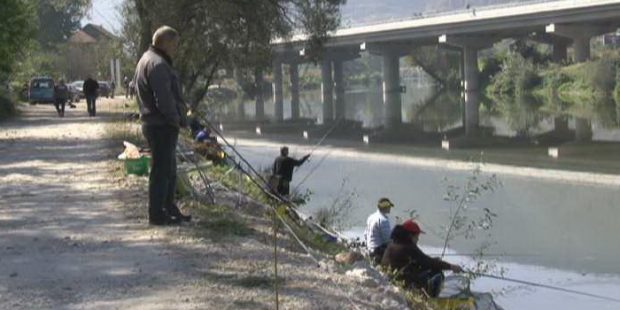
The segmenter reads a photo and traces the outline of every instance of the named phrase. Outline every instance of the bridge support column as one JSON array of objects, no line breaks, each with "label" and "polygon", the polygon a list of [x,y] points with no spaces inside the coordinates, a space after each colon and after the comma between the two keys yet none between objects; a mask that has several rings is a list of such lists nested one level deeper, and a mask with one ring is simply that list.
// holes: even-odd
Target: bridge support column
[{"label": "bridge support column", "polygon": [[299,103],[300,105],[299,82],[299,76],[298,65],[296,62],[292,62],[289,67],[289,71],[291,87],[290,92],[291,90],[291,119],[296,120],[300,118],[300,108]]},{"label": "bridge support column", "polygon": [[478,49],[470,46],[463,46],[464,74],[465,114],[464,126],[467,137],[468,136],[474,135],[478,132],[479,124],[479,79],[478,56]]},{"label": "bridge support column", "polygon": [[273,87],[275,110],[275,118],[278,123],[284,120],[283,113],[283,84],[282,65],[281,61],[275,60],[273,63]]},{"label": "bridge support column", "polygon": [[323,60],[321,69],[322,81],[322,92],[323,114],[323,124],[329,123],[334,120],[333,109],[333,89],[332,66],[332,60],[327,58]]},{"label": "bridge support column", "polygon": [[[568,62],[568,55],[567,51],[568,49],[569,41],[563,38],[556,38],[552,40],[552,59],[554,63],[562,64]],[[568,118],[565,116],[558,116],[554,118],[554,133],[561,135],[565,135],[568,131]]]},{"label": "bridge support column", "polygon": [[568,47],[568,43],[563,40],[555,40],[552,44],[552,48],[553,52],[552,55],[553,62],[558,63],[565,63],[568,59],[567,49]]},{"label": "bridge support column", "polygon": [[479,131],[480,82],[479,77],[480,74],[478,64],[478,51],[492,46],[494,42],[500,39],[492,36],[487,36],[483,37],[479,36],[451,36],[443,35],[438,38],[440,44],[441,43],[460,47],[462,50],[463,74],[464,81],[463,82],[465,104],[464,111],[464,118],[463,122],[466,136],[475,136]]},{"label": "bridge support column", "polygon": [[383,92],[384,114],[384,125],[386,129],[393,129],[399,127],[402,122],[402,107],[401,96],[400,73],[399,61],[400,59],[400,53],[392,49],[387,49],[382,52],[383,61],[382,65],[383,69]]},{"label": "bridge support column", "polygon": [[346,106],[345,105],[345,92],[343,70],[343,60],[336,60],[333,62],[334,76],[335,100],[335,119],[344,119],[345,117]]},{"label": "bridge support column", "polygon": [[260,121],[265,120],[264,105],[263,88],[264,82],[263,71],[259,68],[255,68],[255,87],[256,91],[255,98],[255,120]]}]

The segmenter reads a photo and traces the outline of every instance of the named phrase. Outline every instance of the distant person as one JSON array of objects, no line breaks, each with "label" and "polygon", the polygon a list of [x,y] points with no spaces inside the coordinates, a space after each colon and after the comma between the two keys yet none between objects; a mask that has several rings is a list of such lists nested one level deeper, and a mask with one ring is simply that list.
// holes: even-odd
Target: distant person
[{"label": "distant person", "polygon": [[198,118],[199,117],[192,117],[190,121],[189,122],[189,126],[191,131],[191,135],[194,137],[196,137],[196,136],[200,130],[201,130],[206,126],[203,126]]},{"label": "distant person", "polygon": [[142,131],[151,149],[152,155],[152,168],[149,180],[149,200],[148,204],[149,224],[154,225],[165,225],[176,224],[186,221],[191,221],[191,216],[182,214],[174,202],[176,187],[176,149],[180,127],[187,127],[186,113],[187,109],[181,95],[179,80],[172,66],[172,58],[176,53],[180,38],[178,32],[171,27],[163,26],[155,31],[152,40],[152,45],[142,56],[136,67],[135,76],[133,80],[137,94],[142,124]]},{"label": "distant person", "polygon": [[382,198],[378,200],[377,209],[379,209],[367,218],[367,224],[365,232],[366,246],[370,257],[373,263],[379,264],[388,245],[392,228],[388,215],[394,206],[394,204],[387,198]]},{"label": "distant person", "polygon": [[55,107],[59,117],[64,117],[65,108],[66,102],[70,99],[69,88],[65,83],[63,79],[60,79],[58,84],[55,85],[54,90]]},{"label": "distant person", "polygon": [[128,86],[129,99],[133,99],[133,98],[136,93],[136,82],[135,84],[134,80],[130,80]]},{"label": "distant person", "polygon": [[198,131],[198,132],[195,137],[195,141],[200,143],[209,142],[217,142],[217,140],[216,138],[211,136],[211,130],[206,126],[204,126],[202,130]]},{"label": "distant person", "polygon": [[126,99],[129,98],[129,85],[130,81],[128,77],[126,76],[124,76],[123,81],[123,86],[125,90],[125,97]]},{"label": "distant person", "polygon": [[114,98],[115,96],[115,91],[116,85],[113,79],[110,84],[110,88],[111,98]]},{"label": "distant person", "polygon": [[273,174],[272,186],[275,186],[276,192],[282,196],[288,196],[290,192],[290,182],[292,181],[293,171],[295,167],[300,166],[307,161],[310,156],[310,154],[305,155],[302,159],[299,160],[289,157],[289,148],[285,146],[280,149],[280,156],[275,159],[272,170]]},{"label": "distant person", "polygon": [[423,289],[430,297],[438,297],[444,278],[443,270],[450,270],[456,273],[460,273],[464,271],[460,266],[451,264],[436,258],[432,258],[426,255],[417,245],[420,234],[424,233],[413,219],[409,219],[401,225],[396,225],[391,235],[392,240],[387,247],[381,261],[381,265],[397,273],[392,276],[398,281],[404,281],[405,287]]},{"label": "distant person", "polygon": [[83,91],[86,98],[87,108],[88,113],[90,117],[96,117],[96,100],[98,95],[99,85],[97,81],[93,79],[89,76],[85,81],[83,85]]}]

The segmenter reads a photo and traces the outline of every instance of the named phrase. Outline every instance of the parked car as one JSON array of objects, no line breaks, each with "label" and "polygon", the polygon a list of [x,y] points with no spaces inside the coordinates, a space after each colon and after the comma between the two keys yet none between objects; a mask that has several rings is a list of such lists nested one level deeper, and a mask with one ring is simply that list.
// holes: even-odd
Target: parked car
[{"label": "parked car", "polygon": [[82,80],[76,80],[78,81],[74,81],[69,84],[77,94],[78,95],[78,99],[76,102],[80,100],[81,99],[85,98],[83,91],[83,87],[84,81]]},{"label": "parked car", "polygon": [[28,100],[30,104],[43,103],[54,103],[55,99],[54,92],[54,88],[55,84],[53,79],[48,77],[35,77],[30,80],[28,91]]},{"label": "parked car", "polygon": [[109,82],[105,81],[98,81],[99,86],[98,95],[99,97],[103,97],[110,98],[111,96],[111,87]]}]

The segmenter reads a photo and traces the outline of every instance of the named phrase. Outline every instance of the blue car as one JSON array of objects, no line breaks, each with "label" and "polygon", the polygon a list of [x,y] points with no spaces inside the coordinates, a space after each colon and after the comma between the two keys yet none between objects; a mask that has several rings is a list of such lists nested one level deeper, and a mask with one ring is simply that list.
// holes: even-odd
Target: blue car
[{"label": "blue car", "polygon": [[54,103],[55,99],[54,92],[54,82],[52,78],[46,77],[36,77],[30,80],[28,92],[28,99],[30,104],[43,103]]}]

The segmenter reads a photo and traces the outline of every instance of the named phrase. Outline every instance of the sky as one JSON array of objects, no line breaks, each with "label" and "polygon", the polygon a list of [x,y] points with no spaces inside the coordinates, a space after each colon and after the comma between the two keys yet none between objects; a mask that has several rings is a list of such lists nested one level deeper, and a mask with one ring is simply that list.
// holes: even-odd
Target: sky
[{"label": "sky", "polygon": [[108,30],[116,34],[120,33],[120,16],[117,8],[126,0],[92,0],[92,7],[88,13],[88,16],[81,21],[83,25],[90,23],[101,25]]}]

